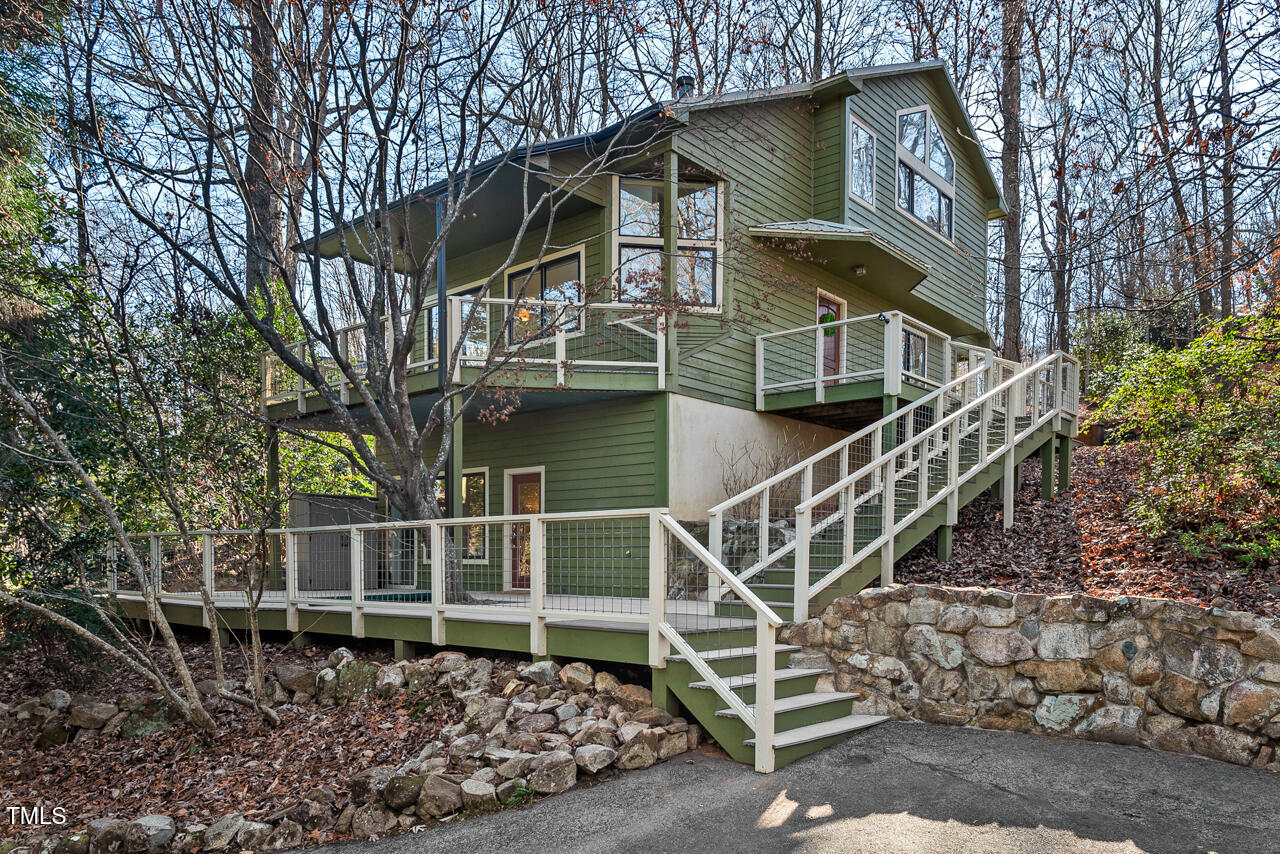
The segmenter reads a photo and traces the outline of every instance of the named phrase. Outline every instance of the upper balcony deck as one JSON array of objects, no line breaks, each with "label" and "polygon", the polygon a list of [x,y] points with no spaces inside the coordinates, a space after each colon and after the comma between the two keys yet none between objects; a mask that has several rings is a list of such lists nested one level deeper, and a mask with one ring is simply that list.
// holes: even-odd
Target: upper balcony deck
[{"label": "upper balcony deck", "polygon": [[[574,303],[539,300],[455,296],[449,298],[450,353],[455,353],[452,382],[463,385],[483,380],[489,387],[528,392],[589,392],[608,394],[661,391],[666,385],[666,336],[664,320],[649,307],[620,303]],[[329,409],[327,401],[273,353],[264,358],[262,404],[267,415],[280,418],[319,413]],[[439,389],[440,350],[426,320],[419,324],[408,368],[409,395],[429,393]],[[339,360],[322,341],[302,341],[290,346],[299,358],[318,366],[346,404],[360,404],[360,393],[339,369]],[[367,370],[367,331],[363,324],[340,329],[336,336],[338,354],[360,374]]]},{"label": "upper balcony deck", "polygon": [[946,333],[895,311],[761,334],[756,339],[756,408],[761,411],[782,412],[813,416],[829,414],[842,408],[853,412],[861,402],[878,411],[883,397],[916,400],[964,373],[979,361],[994,358],[990,350],[955,341]]}]

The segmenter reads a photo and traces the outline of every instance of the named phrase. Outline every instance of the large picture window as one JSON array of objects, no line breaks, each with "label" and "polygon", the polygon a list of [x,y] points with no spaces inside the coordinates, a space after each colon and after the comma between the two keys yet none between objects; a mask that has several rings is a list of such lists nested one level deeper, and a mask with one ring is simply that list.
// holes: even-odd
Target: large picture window
[{"label": "large picture window", "polygon": [[928,107],[922,107],[898,113],[897,125],[897,205],[931,230],[948,240],[953,238],[955,169],[953,157],[937,123]]},{"label": "large picture window", "polygon": [[[634,303],[656,303],[662,301],[665,278],[663,225],[666,209],[666,185],[658,181],[620,179],[618,183],[618,276],[616,301]],[[678,185],[678,192],[674,211],[677,231],[676,292],[678,300],[687,306],[711,308],[719,305],[720,200],[718,187],[715,183],[681,181]]]},{"label": "large picture window", "polygon": [[875,136],[856,119],[850,115],[848,148],[849,156],[849,192],[852,197],[865,203],[870,206],[874,206],[875,151]]}]

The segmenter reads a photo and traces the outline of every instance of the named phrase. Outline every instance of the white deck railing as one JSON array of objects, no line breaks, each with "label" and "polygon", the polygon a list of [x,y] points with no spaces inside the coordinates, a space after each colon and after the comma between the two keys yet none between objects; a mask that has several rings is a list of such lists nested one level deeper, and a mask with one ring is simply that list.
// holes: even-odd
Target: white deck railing
[{"label": "white deck railing", "polygon": [[962,373],[916,401],[729,498],[709,510],[710,550],[744,582],[770,568],[795,550],[796,508],[821,490],[876,458],[887,448],[912,435],[939,412],[950,411],[1016,370],[1017,364],[997,358],[990,350],[949,342],[948,369]]},{"label": "white deck railing", "polygon": [[[665,320],[661,313],[647,307],[621,303],[584,303],[527,299],[480,298],[472,296],[449,297],[450,354],[460,343],[459,358],[454,364],[455,381],[461,381],[463,368],[495,366],[502,370],[542,373],[557,386],[568,386],[574,373],[636,373],[656,376],[656,389],[664,389],[666,368]],[[301,412],[312,389],[275,354],[265,354],[262,367],[264,405],[296,400]],[[351,385],[339,369],[340,361],[323,341],[301,341],[289,345],[289,350],[303,362],[317,367],[331,384],[339,388],[344,403],[350,400]],[[360,375],[367,367],[367,327],[358,323],[336,331],[337,353]],[[420,323],[407,367],[411,374],[438,370],[437,344]],[[390,328],[384,321],[385,346],[391,346]]]},{"label": "white deck railing", "polygon": [[[945,501],[948,525],[955,525],[961,488],[995,461],[1003,462],[1004,526],[1012,525],[1014,455],[1019,443],[1050,421],[1058,431],[1064,416],[1075,417],[1078,405],[1078,362],[1066,354],[1056,353],[1016,372],[995,363],[985,370],[981,393],[971,398],[972,373],[941,389],[939,416],[899,437],[893,445],[806,499],[796,507],[794,619],[806,619],[810,600],[879,550],[882,583],[891,583],[895,538],[919,518]],[[810,570],[815,568],[827,570],[819,580],[810,583]],[[955,406],[943,401],[954,397]]]},{"label": "white deck railing", "polygon": [[[646,633],[649,665],[661,669],[673,647],[757,736],[757,768],[772,771],[775,633],[783,620],[662,508],[581,513],[551,513],[248,531],[207,530],[191,532],[189,540],[171,532],[151,532],[130,538],[148,570],[148,579],[162,602],[200,605],[202,585],[219,608],[244,608],[253,594],[263,610],[285,610],[288,631],[304,631],[315,614],[349,614],[351,636],[364,638],[366,616],[414,617],[430,621],[432,644],[445,645],[448,620],[471,620],[528,625],[530,654],[547,655],[547,623]],[[751,635],[742,655],[715,669],[705,657],[725,632]],[[108,590],[126,597],[140,597],[135,576],[108,560]],[[735,690],[735,680],[755,678],[755,702],[749,706]]]},{"label": "white deck railing", "polygon": [[936,388],[955,375],[957,356],[972,347],[954,343],[949,335],[897,311],[892,311],[760,334],[756,339],[756,409],[764,409],[769,396],[812,389],[815,403],[823,403],[829,389],[835,386],[881,380],[885,395],[900,395],[904,384],[926,389]]}]

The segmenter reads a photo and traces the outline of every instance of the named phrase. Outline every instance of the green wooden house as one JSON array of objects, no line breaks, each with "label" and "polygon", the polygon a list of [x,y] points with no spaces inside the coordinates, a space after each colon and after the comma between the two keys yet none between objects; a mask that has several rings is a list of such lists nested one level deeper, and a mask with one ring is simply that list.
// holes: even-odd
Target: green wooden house
[{"label": "green wooden house", "polygon": [[[775,642],[779,624],[814,616],[830,599],[891,578],[893,557],[933,535],[945,551],[958,508],[985,489],[1000,488],[1010,523],[1015,467],[1035,452],[1065,475],[1075,416],[1077,366],[1061,353],[1021,366],[992,355],[985,320],[987,225],[1004,213],[997,182],[941,61],[853,69],[812,84],[703,96],[687,93],[597,134],[549,142],[481,167],[491,177],[449,237],[437,274],[449,297],[424,320],[409,380],[412,401],[425,412],[440,394],[440,353],[462,345],[448,381],[467,382],[501,349],[522,340],[519,357],[489,382],[519,407],[497,425],[468,410],[452,447],[450,518],[437,523],[378,518],[377,508],[318,498],[298,504],[277,536],[285,560],[264,601],[264,627],[648,664],[658,700],[695,716],[731,754],[766,771],[881,719],[855,712],[855,695],[834,691],[822,670],[787,666],[795,649]],[[324,429],[328,404],[270,359],[264,369],[263,410],[274,420]],[[555,217],[535,220],[496,290],[477,296],[476,286],[513,247],[525,174],[564,191]],[[207,532],[204,571],[232,625],[244,597],[233,590],[236,532]],[[165,534],[148,535],[166,608],[176,620],[201,621],[190,592],[165,572]],[[396,227],[422,245],[434,238],[436,187],[407,202]],[[625,136],[627,154],[585,179],[576,169]],[[321,257],[337,257],[344,232],[334,229],[313,244]]]}]

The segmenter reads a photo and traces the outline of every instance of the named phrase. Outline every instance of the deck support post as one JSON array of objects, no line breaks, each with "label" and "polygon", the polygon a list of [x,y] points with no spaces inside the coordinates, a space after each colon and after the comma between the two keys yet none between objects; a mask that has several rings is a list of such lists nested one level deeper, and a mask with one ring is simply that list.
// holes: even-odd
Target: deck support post
[{"label": "deck support post", "polygon": [[1058,490],[1061,494],[1070,488],[1070,470],[1072,450],[1072,439],[1067,436],[1058,437],[1058,466],[1057,470],[1058,484]]},{"label": "deck support post", "polygon": [[895,482],[896,462],[892,457],[881,468],[882,490],[882,536],[886,538],[881,548],[880,557],[881,564],[880,581],[882,588],[893,584],[895,551],[894,546],[894,537],[896,522],[896,486]]},{"label": "deck support post", "polygon": [[679,167],[679,157],[675,149],[673,137],[670,148],[663,154],[663,175],[666,203],[663,207],[663,248],[664,262],[663,298],[673,321],[666,326],[666,366],[672,381],[669,386],[673,391],[678,387],[679,351],[677,336],[677,312],[676,299],[678,295],[678,231],[679,227],[676,205],[678,197]]},{"label": "deck support post", "polygon": [[948,524],[939,527],[936,532],[937,536],[936,551],[937,559],[944,562],[948,561],[952,558],[953,542],[953,526]]},{"label": "deck support post", "polygon": [[397,639],[393,641],[393,657],[398,661],[414,658],[416,654],[416,645],[414,642]]},{"label": "deck support post", "polygon": [[229,629],[221,627],[217,629],[218,635],[218,641],[220,648],[225,649],[230,648],[232,641],[232,635]]},{"label": "deck support post", "polygon": [[296,632],[289,641],[290,646],[297,648],[304,648],[313,645],[313,639],[311,635],[305,632]]},{"label": "deck support post", "polygon": [[1054,463],[1055,457],[1054,439],[1051,438],[1040,447],[1041,469],[1040,483],[1042,500],[1053,500],[1055,492]]},{"label": "deck support post", "polygon": [[1002,521],[1004,530],[1009,530],[1013,527],[1015,483],[1015,466],[1013,462],[1013,449],[1011,448],[1004,454],[1004,473],[1001,479],[1002,507]]}]

